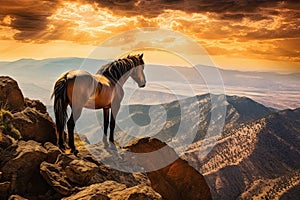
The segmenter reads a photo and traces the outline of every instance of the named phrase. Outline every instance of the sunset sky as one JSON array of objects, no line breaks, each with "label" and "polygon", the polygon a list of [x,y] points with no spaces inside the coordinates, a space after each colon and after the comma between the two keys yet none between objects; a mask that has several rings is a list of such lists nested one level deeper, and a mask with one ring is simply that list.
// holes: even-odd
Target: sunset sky
[{"label": "sunset sky", "polygon": [[[125,31],[147,27],[156,27],[179,32],[193,39],[207,51],[216,65],[222,68],[256,71],[300,72],[300,1],[294,0],[281,1],[277,0],[135,0],[102,1],[98,0],[72,0],[68,1],[58,0],[0,0],[0,61],[10,61],[25,58],[32,58],[39,59],[57,57],[88,57],[93,49],[112,37]],[[128,40],[116,44],[130,48],[134,42],[140,41],[134,45],[139,44],[146,47],[153,40],[140,38],[134,35],[128,35]],[[170,47],[181,48],[179,39],[171,36],[158,42]],[[166,64],[177,65],[170,56],[165,55]],[[146,59],[151,62],[161,62],[153,54]],[[105,53],[102,58],[108,58],[109,54]],[[192,53],[192,49],[184,48]]]}]

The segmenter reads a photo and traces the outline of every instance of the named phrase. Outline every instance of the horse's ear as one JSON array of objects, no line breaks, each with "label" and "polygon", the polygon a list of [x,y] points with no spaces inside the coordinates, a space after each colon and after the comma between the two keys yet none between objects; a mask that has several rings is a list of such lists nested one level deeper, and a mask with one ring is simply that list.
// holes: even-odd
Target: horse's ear
[{"label": "horse's ear", "polygon": [[143,57],[143,53],[139,55],[139,59],[142,59]]},{"label": "horse's ear", "polygon": [[127,58],[130,58],[130,55],[128,55]]}]

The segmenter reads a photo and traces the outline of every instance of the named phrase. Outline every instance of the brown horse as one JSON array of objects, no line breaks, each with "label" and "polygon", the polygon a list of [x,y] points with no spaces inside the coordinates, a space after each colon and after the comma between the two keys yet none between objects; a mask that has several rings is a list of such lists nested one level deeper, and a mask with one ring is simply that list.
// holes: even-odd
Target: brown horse
[{"label": "brown horse", "polygon": [[[124,95],[123,86],[129,77],[132,77],[137,83],[139,87],[144,87],[146,83],[144,72],[143,73],[144,67],[143,54],[141,54],[131,56],[111,62],[102,66],[94,76],[87,72],[82,70],[72,70],[62,74],[55,84],[52,98],[54,95],[54,110],[58,135],[58,144],[61,149],[65,149],[63,135],[64,128],[67,121],[67,126],[69,139],[69,146],[74,154],[78,153],[75,147],[74,140],[74,131],[75,123],[80,116],[83,108],[96,109],[103,109],[104,121],[104,133],[103,140],[106,140],[107,133],[109,122],[109,112],[111,113],[110,118],[110,133],[109,140],[114,144],[114,139],[115,119],[120,107],[120,104]],[[69,120],[67,120],[68,115],[67,110],[68,105],[70,106],[72,111]]]}]

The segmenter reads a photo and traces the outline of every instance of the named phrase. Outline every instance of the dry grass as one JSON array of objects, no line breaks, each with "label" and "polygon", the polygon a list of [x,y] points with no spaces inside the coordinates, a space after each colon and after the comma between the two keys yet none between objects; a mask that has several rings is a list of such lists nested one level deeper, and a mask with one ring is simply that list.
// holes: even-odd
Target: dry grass
[{"label": "dry grass", "polygon": [[2,132],[3,133],[12,137],[15,139],[20,139],[21,137],[21,135],[19,131],[15,128],[11,122],[13,118],[13,116],[9,111],[2,109],[0,111],[0,129]]}]

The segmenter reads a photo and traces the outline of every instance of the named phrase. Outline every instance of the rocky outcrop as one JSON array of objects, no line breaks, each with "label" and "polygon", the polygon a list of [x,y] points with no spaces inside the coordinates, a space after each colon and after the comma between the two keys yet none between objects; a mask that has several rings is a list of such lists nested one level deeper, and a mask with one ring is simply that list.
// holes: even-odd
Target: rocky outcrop
[{"label": "rocky outcrop", "polygon": [[34,140],[41,143],[49,142],[56,143],[56,134],[55,127],[54,123],[47,112],[45,105],[38,100],[31,100],[27,98],[24,99],[23,95],[16,81],[9,77],[0,77],[0,103],[1,109],[3,109],[7,112],[12,112],[11,118],[7,121],[3,120],[2,119],[3,123],[10,123],[16,130],[16,132],[19,132],[23,140]]},{"label": "rocky outcrop", "polygon": [[2,189],[9,185],[6,191],[3,191],[4,196],[13,193],[22,195],[26,194],[36,196],[34,195],[42,194],[47,192],[47,187],[46,183],[42,177],[39,172],[40,164],[46,159],[47,155],[47,151],[38,143],[34,141],[22,141],[22,140],[1,151],[0,158],[0,171],[3,172],[1,179]]},{"label": "rocky outcrop", "polygon": [[[82,199],[105,198],[118,199],[122,198],[125,199],[126,194],[130,200],[135,196],[140,197],[145,196],[145,197],[149,196],[149,199],[160,199],[160,195],[155,192],[150,186],[148,181],[143,181],[148,178],[146,176],[139,173],[132,174],[112,169],[95,161],[91,162],[83,158],[79,158],[72,155],[60,154],[54,164],[46,162],[41,163],[40,172],[49,185],[61,196],[70,196],[65,199]],[[122,193],[116,193],[117,190],[122,190]],[[143,179],[139,176],[144,176]]]},{"label": "rocky outcrop", "polygon": [[126,185],[113,181],[105,181],[105,182],[98,184],[94,184],[89,186],[85,188],[81,191],[62,200],[76,200],[80,199],[83,200],[90,200],[94,199],[107,200],[111,199],[112,200],[142,200],[140,199],[147,200],[161,200],[162,198],[159,194],[155,192],[152,188],[146,185],[138,185],[133,187],[127,188]]},{"label": "rocky outcrop", "polygon": [[23,140],[34,140],[41,143],[49,142],[56,143],[56,139],[55,126],[52,120],[48,114],[44,112],[44,114],[33,108],[28,107],[22,111],[13,114],[13,118],[12,123],[16,129],[18,129],[21,134]]},{"label": "rocky outcrop", "polygon": [[2,76],[1,78],[0,76],[0,104],[1,108],[8,110],[12,112],[17,112],[23,110],[24,108],[25,103],[23,95],[16,81],[11,78],[6,76]]},{"label": "rocky outcrop", "polygon": [[37,100],[32,100],[28,98],[25,98],[25,106],[28,107],[33,108],[43,114],[46,114],[47,113],[47,109],[46,107],[41,101]]},{"label": "rocky outcrop", "polygon": [[10,200],[29,200],[18,195],[12,195],[7,199]]},{"label": "rocky outcrop", "polygon": [[14,140],[13,138],[8,135],[4,134],[0,129],[0,149],[5,149],[13,144]]},{"label": "rocky outcrop", "polygon": [[[155,171],[147,172],[147,176],[148,176],[151,182],[151,186],[166,199],[172,199],[176,200],[187,199],[212,199],[211,197],[210,190],[203,176],[196,170],[192,167],[185,161],[179,158],[177,158],[174,162],[162,168]],[[138,161],[140,165],[141,165],[146,169],[153,165],[153,162],[157,162],[167,160],[172,157],[174,158],[178,156],[175,151],[164,143],[156,139],[144,138],[139,140],[127,147],[131,152],[138,153],[147,153],[156,151],[163,148],[167,149],[156,156],[147,160],[143,159]]]}]

